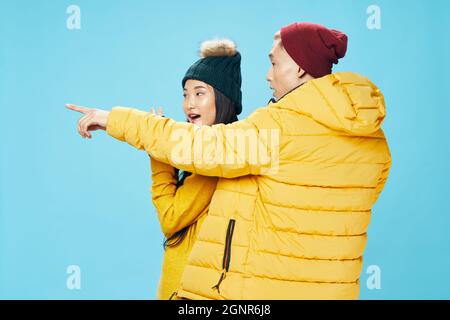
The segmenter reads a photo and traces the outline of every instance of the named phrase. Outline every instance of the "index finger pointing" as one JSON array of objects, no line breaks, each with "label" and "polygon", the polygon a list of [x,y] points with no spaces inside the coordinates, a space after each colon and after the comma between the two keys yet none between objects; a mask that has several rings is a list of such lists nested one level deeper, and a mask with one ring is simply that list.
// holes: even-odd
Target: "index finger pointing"
[{"label": "index finger pointing", "polygon": [[69,109],[75,111],[85,114],[86,113],[90,110],[90,108],[82,107],[83,106],[78,106],[70,104],[66,104],[65,106]]}]

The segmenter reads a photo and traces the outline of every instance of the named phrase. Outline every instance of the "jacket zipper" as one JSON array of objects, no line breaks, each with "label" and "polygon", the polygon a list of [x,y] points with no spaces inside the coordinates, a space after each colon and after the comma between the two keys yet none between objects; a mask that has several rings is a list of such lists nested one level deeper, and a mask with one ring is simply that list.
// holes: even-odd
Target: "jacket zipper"
[{"label": "jacket zipper", "polygon": [[220,285],[222,282],[226,277],[226,273],[228,272],[230,264],[231,256],[231,246],[234,229],[235,225],[235,221],[234,219],[230,219],[228,226],[226,235],[224,252],[222,264],[222,271],[221,275],[217,284],[212,287],[212,289],[216,289],[220,295]]}]

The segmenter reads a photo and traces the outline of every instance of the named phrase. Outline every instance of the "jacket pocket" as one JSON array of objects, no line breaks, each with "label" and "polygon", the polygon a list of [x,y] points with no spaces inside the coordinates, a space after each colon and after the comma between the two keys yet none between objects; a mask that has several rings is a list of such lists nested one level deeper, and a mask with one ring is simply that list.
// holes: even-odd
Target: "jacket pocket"
[{"label": "jacket pocket", "polygon": [[234,233],[235,221],[234,219],[230,219],[227,230],[226,235],[224,251],[222,263],[222,271],[221,275],[217,284],[212,287],[212,289],[216,289],[220,295],[220,285],[222,282],[226,277],[226,273],[228,272],[230,264],[231,258],[231,248],[233,233]]}]

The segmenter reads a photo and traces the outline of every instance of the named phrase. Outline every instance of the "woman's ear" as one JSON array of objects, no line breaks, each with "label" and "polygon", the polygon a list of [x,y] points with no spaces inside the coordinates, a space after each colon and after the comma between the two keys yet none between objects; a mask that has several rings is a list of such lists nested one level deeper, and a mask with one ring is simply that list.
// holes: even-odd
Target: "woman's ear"
[{"label": "woman's ear", "polygon": [[297,74],[297,77],[300,79],[305,75],[307,74],[306,71],[299,67]]}]

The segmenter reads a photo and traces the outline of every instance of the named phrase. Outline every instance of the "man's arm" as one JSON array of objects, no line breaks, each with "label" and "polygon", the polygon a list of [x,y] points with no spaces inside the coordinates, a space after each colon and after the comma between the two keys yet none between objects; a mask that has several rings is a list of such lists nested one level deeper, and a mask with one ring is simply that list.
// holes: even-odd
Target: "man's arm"
[{"label": "man's arm", "polygon": [[137,148],[145,151],[155,159],[183,170],[203,175],[229,178],[251,174],[256,175],[263,174],[276,168],[278,164],[278,156],[280,136],[280,128],[276,119],[276,111],[268,107],[259,109],[248,118],[228,125],[198,126],[188,123],[178,122],[131,108],[115,107],[110,113],[107,120],[106,130],[108,134]]}]

